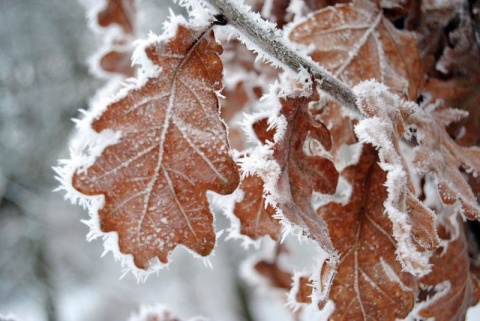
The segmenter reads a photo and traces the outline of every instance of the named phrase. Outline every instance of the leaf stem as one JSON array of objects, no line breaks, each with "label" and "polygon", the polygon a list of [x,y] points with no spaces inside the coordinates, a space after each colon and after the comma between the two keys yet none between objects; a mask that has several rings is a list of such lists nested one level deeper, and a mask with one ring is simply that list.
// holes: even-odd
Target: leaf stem
[{"label": "leaf stem", "polygon": [[283,32],[264,20],[254,14],[243,6],[239,6],[231,0],[204,0],[216,9],[225,18],[227,23],[236,28],[239,33],[246,37],[247,42],[249,41],[264,52],[283,68],[299,72],[304,68],[318,81],[319,88],[327,93],[337,100],[343,105],[358,113],[358,109],[356,105],[356,97],[352,90],[342,82],[336,78],[306,55],[293,48],[284,37]]}]

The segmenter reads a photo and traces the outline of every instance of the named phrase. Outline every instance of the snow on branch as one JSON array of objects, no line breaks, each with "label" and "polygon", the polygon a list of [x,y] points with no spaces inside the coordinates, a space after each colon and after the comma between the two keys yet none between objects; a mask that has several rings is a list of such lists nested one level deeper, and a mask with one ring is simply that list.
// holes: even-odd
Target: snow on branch
[{"label": "snow on branch", "polygon": [[249,7],[244,5],[241,1],[221,0],[204,0],[216,9],[226,23],[234,27],[240,34],[240,38],[251,49],[259,53],[264,58],[285,69],[300,72],[306,68],[310,75],[318,81],[320,89],[324,91],[342,103],[343,105],[352,109],[357,113],[356,102],[355,95],[350,88],[334,77],[327,71],[316,63],[309,57],[295,49],[285,38],[283,32],[275,27],[275,24],[265,21],[259,14],[251,12]]}]

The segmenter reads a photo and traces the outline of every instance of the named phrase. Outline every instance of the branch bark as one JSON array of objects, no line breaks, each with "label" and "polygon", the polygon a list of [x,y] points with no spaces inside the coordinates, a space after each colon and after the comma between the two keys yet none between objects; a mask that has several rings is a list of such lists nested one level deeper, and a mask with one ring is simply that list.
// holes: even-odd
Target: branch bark
[{"label": "branch bark", "polygon": [[358,114],[358,109],[356,105],[356,97],[351,89],[320,66],[309,57],[295,49],[286,41],[282,31],[268,24],[263,21],[259,22],[253,14],[244,7],[234,4],[232,0],[204,0],[216,9],[219,13],[224,16],[227,23],[232,26],[249,41],[253,43],[271,57],[274,57],[277,63],[285,69],[289,69],[299,73],[303,67],[319,82],[319,88],[327,93],[337,100],[343,105]]}]

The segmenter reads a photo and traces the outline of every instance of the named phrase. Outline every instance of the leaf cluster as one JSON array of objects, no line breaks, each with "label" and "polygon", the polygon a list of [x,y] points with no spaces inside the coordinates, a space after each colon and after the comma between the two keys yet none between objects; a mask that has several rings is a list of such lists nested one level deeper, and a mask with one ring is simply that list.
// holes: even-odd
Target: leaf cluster
[{"label": "leaf cluster", "polygon": [[[181,1],[191,11],[189,20],[173,15],[162,34],[137,43],[133,56],[134,68],[125,63],[135,31],[135,2],[110,0],[94,16],[101,29],[114,25],[119,32],[98,57],[103,73],[135,77],[111,99],[96,105],[79,124],[79,138],[70,160],[57,170],[69,197],[89,207],[95,236],[105,236],[117,256],[141,277],[167,264],[171,253],[179,244],[200,256],[208,256],[214,248],[216,236],[211,208],[220,208],[231,221],[230,236],[252,244],[267,236],[280,243],[289,233],[314,242],[318,247],[315,269],[300,274],[281,266],[279,256],[288,259],[289,253],[278,244],[274,260],[261,259],[251,264],[251,270],[270,281],[271,286],[289,292],[290,305],[296,310],[314,306],[322,310],[330,299],[335,305],[330,320],[388,320],[407,319],[464,320],[468,307],[479,302],[479,276],[474,252],[468,248],[466,220],[480,219],[479,193],[480,153],[479,144],[480,32],[478,1],[399,1],[278,1],[250,1],[252,19],[262,23],[258,15],[276,24],[295,53],[307,55],[353,91],[358,111],[354,113],[338,99],[318,89],[321,82],[300,65],[298,74],[271,68],[280,60],[277,53],[254,47],[254,40],[229,25],[228,16],[221,16],[206,2]],[[243,43],[262,54],[263,61],[246,49]]]}]

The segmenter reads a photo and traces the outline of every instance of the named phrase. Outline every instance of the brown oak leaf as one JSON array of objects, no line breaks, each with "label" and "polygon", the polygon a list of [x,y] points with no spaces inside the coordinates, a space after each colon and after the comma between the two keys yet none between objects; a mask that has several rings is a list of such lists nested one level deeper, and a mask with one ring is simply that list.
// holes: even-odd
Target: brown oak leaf
[{"label": "brown oak leaf", "polygon": [[328,129],[332,138],[332,144],[331,153],[335,160],[337,166],[339,161],[344,161],[341,154],[344,147],[353,145],[358,142],[354,132],[354,126],[357,121],[353,121],[346,115],[342,111],[338,103],[330,100],[325,100],[314,105],[311,111],[314,119],[324,124]]},{"label": "brown oak leaf", "polygon": [[98,55],[98,64],[101,69],[108,73],[114,73],[123,75],[127,77],[134,77],[135,69],[131,63],[131,59],[133,52],[133,42],[135,31],[135,27],[136,9],[134,0],[106,0],[105,7],[96,13],[96,20],[99,26],[107,33],[112,26],[120,26],[120,32],[110,32],[112,36],[104,37],[106,42]]},{"label": "brown oak leaf", "polygon": [[307,153],[305,147],[309,140],[314,140],[320,144],[325,151],[330,150],[332,145],[330,134],[326,127],[312,118],[308,108],[310,102],[316,101],[320,98],[314,85],[310,96],[288,96],[280,99],[281,107],[280,114],[286,119],[287,125],[282,139],[273,146],[274,157],[281,169],[277,184],[279,195],[278,206],[288,221],[300,227],[306,235],[316,240],[322,248],[331,255],[332,259],[336,258],[335,250],[328,235],[327,227],[321,218],[317,216],[312,206],[311,200],[313,191],[331,195],[335,192],[339,175],[331,159],[312,153]]},{"label": "brown oak leaf", "polygon": [[[358,164],[349,166],[343,170],[341,174],[352,186],[351,200],[345,207],[338,203],[330,203],[318,209],[318,215],[324,219],[328,226],[333,244],[339,253],[340,258],[336,276],[331,287],[329,298],[335,302],[335,309],[329,320],[393,320],[405,317],[413,307],[414,301],[414,279],[411,274],[403,271],[402,266],[396,259],[396,252],[397,244],[392,235],[392,223],[384,213],[384,203],[387,196],[387,191],[384,185],[386,174],[379,166],[377,156],[371,145],[364,145],[361,157]],[[293,295],[301,303],[309,303],[313,284],[305,277],[301,277]]]},{"label": "brown oak leaf", "polygon": [[397,30],[388,19],[384,18],[381,10],[371,2],[363,0],[358,0],[351,3],[338,5],[322,9],[295,24],[289,35],[289,39],[295,43],[308,47],[314,45],[314,49],[308,52],[313,60],[318,62],[346,84],[353,87],[363,80],[373,79],[388,86],[391,90],[401,96],[411,99],[416,99],[421,85],[423,76],[421,60],[416,47],[416,40],[413,34]]},{"label": "brown oak leaf", "polygon": [[115,24],[121,27],[124,33],[129,34],[133,34],[134,27],[133,23],[136,10],[135,9],[135,0],[106,0],[106,4],[104,8],[97,13],[97,19],[99,26],[104,27],[104,28],[113,24]]},{"label": "brown oak leaf", "polygon": [[385,183],[388,188],[388,197],[385,201],[385,210],[393,224],[393,236],[398,244],[397,251],[398,258],[407,271],[417,276],[425,275],[430,269],[428,262],[428,253],[436,249],[439,243],[435,225],[435,213],[425,206],[418,198],[415,193],[412,176],[407,160],[408,153],[404,152],[401,147],[401,141],[406,132],[406,120],[412,118],[411,114],[417,109],[415,104],[407,103],[389,91],[385,86],[374,81],[365,81],[354,88],[357,98],[357,106],[367,118],[359,121],[355,128],[355,132],[362,142],[371,144],[377,148],[382,168],[388,172]]},{"label": "brown oak leaf", "polygon": [[468,253],[468,247],[464,227],[458,216],[455,225],[447,221],[439,229],[439,234],[443,241],[443,245],[435,251],[431,259],[433,265],[432,272],[419,280],[420,288],[418,292],[416,305],[420,308],[418,314],[422,319],[435,318],[436,321],[464,321],[468,307],[475,305],[479,301],[480,289],[477,277],[470,269],[470,259]]},{"label": "brown oak leaf", "polygon": [[448,134],[445,129],[446,126],[466,116],[466,112],[456,109],[446,108],[441,101],[427,106],[424,109],[420,109],[410,117],[409,122],[417,128],[417,138],[420,144],[416,150],[414,164],[419,171],[423,173],[434,172],[438,181],[438,187],[442,201],[446,204],[452,204],[459,200],[463,215],[470,219],[480,219],[480,207],[468,183],[467,179],[459,169],[462,168],[476,175],[480,174],[480,148],[476,147],[464,147],[457,144]]},{"label": "brown oak leaf", "polygon": [[133,48],[125,48],[125,46],[120,46],[116,47],[115,44],[111,49],[102,55],[99,62],[100,67],[105,71],[111,73],[118,73],[123,75],[127,77],[133,77],[135,72],[135,68],[131,65],[131,57],[133,53]]},{"label": "brown oak leaf", "polygon": [[252,175],[244,178],[240,184],[239,188],[244,192],[243,200],[235,204],[234,215],[238,217],[241,224],[240,233],[249,237],[254,240],[258,239],[263,236],[268,235],[275,240],[279,238],[281,230],[281,226],[278,220],[273,217],[275,214],[275,209],[270,205],[266,206],[263,196],[263,181],[258,175]]},{"label": "brown oak leaf", "polygon": [[274,128],[269,128],[268,119],[269,118],[262,118],[252,124],[252,128],[255,134],[262,144],[266,144],[268,142],[274,142],[274,137],[276,132]]},{"label": "brown oak leaf", "polygon": [[253,267],[254,271],[259,274],[265,279],[267,280],[271,287],[278,288],[276,289],[290,290],[292,283],[292,274],[284,269],[279,265],[279,260],[281,255],[288,252],[286,248],[282,244],[278,243],[275,248],[274,256],[272,260],[262,259],[256,262],[254,262]]},{"label": "brown oak leaf", "polygon": [[223,51],[217,43],[211,30],[197,30],[179,24],[176,34],[165,40],[154,40],[144,48],[146,57],[162,71],[157,76],[149,79],[139,88],[132,88],[121,98],[107,106],[106,111],[92,122],[92,128],[99,133],[106,130],[122,133],[119,142],[106,148],[89,168],[78,170],[73,178],[73,186],[82,193],[89,195],[103,194],[105,198],[104,207],[98,211],[102,232],[118,232],[120,252],[133,255],[135,266],[146,269],[152,259],[158,257],[162,263],[166,263],[170,253],[179,243],[204,256],[211,252],[215,242],[215,233],[206,195],[207,189],[221,194],[232,193],[238,185],[239,179],[236,165],[230,157],[225,125],[219,118],[217,91],[222,88],[222,64],[218,55]]}]

